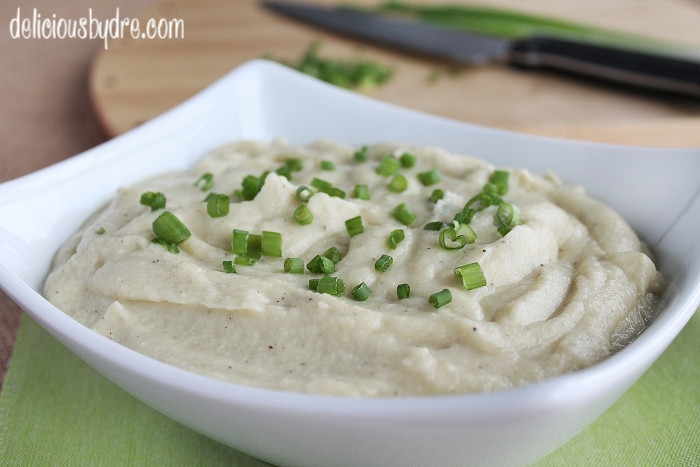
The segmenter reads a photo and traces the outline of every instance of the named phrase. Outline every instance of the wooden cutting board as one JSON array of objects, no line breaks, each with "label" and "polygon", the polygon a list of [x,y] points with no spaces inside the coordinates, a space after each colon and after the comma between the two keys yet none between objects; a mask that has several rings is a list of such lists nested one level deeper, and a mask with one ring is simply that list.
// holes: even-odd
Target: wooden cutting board
[{"label": "wooden cutting board", "polygon": [[[148,40],[127,38],[110,42],[109,49],[100,51],[94,59],[90,76],[90,91],[95,110],[109,136],[118,135],[180,103],[247,60],[269,56],[279,59],[296,60],[313,41],[321,41],[320,55],[335,58],[353,57],[374,60],[392,67],[395,75],[387,85],[364,93],[381,100],[469,122],[542,135],[624,144],[679,147],[700,147],[700,99],[661,96],[649,93],[639,93],[546,72],[520,70],[496,64],[479,67],[460,67],[457,73],[450,72],[451,65],[437,60],[380,48],[324,32],[283,18],[265,10],[254,0],[172,0],[155,4],[140,16],[142,23],[149,18],[183,19],[184,38]],[[532,13],[556,17],[700,46],[700,3],[694,0],[532,0],[526,3],[515,0],[491,0],[487,5],[515,8]],[[375,5],[382,0],[358,0],[351,3]],[[446,4],[444,0],[423,1],[425,3]],[[343,3],[334,0],[316,3]]]}]

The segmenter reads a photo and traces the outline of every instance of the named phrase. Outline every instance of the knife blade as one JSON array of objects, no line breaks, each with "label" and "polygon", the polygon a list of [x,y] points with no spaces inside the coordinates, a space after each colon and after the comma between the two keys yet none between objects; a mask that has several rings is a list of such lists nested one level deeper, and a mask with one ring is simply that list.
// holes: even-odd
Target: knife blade
[{"label": "knife blade", "polygon": [[519,67],[549,69],[646,89],[696,97],[700,97],[700,62],[690,58],[672,57],[648,52],[554,37],[536,36],[520,39],[514,39],[478,34],[417,21],[407,18],[375,13],[344,7],[321,6],[287,1],[264,0],[262,4],[267,9],[296,20],[344,35],[395,48],[471,65],[481,65],[494,61],[504,62]]}]

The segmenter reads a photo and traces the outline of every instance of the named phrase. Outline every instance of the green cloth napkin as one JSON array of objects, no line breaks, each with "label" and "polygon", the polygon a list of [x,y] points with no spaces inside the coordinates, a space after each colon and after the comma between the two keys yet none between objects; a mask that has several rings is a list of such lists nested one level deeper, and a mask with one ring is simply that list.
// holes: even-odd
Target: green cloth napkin
[{"label": "green cloth napkin", "polygon": [[[10,367],[0,399],[0,465],[52,465],[149,465],[260,466],[265,464],[209,439],[167,418],[133,398],[86,365],[24,314]],[[700,313],[696,313],[679,337],[654,365],[616,404],[580,435],[536,465],[541,466],[589,465],[608,466],[698,466],[700,462],[700,363],[698,343],[700,332]]]}]

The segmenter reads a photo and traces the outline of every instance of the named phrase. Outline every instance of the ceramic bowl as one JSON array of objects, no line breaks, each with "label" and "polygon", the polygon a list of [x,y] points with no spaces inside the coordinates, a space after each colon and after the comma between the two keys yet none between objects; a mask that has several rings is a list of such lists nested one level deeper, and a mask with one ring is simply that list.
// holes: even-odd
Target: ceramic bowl
[{"label": "ceramic bowl", "polygon": [[[700,149],[654,149],[603,145],[528,136],[444,119],[382,103],[328,85],[271,62],[254,61],[244,64],[187,102],[122,136],[46,169],[0,185],[0,285],[27,313],[86,362],[134,396],[168,416],[212,438],[265,461],[287,465],[523,465],[545,456],[579,433],[625,392],[668,346],[696,310],[700,301],[700,250],[697,239],[700,223]],[[487,394],[361,399],[292,393],[238,385],[193,374],[136,353],[84,327],[45,300],[39,292],[55,251],[118,187],[166,170],[189,167],[209,149],[237,139],[271,139],[277,137],[304,144],[323,137],[357,145],[391,140],[440,147],[490,160],[494,164],[526,167],[539,174],[552,169],[568,183],[579,184],[620,211],[657,255],[658,265],[669,281],[656,319],[634,342],[608,359],[585,370],[521,388]]]}]

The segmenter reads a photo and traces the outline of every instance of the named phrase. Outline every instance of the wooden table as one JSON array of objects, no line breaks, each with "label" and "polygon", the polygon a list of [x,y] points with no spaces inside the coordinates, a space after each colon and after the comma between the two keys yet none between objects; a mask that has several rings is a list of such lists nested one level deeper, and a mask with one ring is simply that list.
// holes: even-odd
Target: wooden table
[{"label": "wooden table", "polygon": [[[164,111],[213,81],[242,62],[268,54],[287,59],[297,58],[313,40],[322,40],[321,53],[330,56],[360,56],[392,65],[396,75],[388,85],[368,93],[379,99],[462,120],[536,134],[636,145],[700,147],[700,101],[634,93],[545,73],[524,72],[496,65],[479,68],[463,68],[457,76],[446,74],[432,85],[427,78],[432,72],[447,70],[447,64],[359,44],[291,22],[260,9],[253,0],[212,0],[200,2],[173,0],[163,3],[126,0],[111,2],[95,0],[88,6],[78,0],[55,2],[36,0],[28,7],[20,7],[22,17],[31,17],[33,8],[44,17],[80,18],[87,15],[90,7],[95,18],[113,18],[118,7],[121,17],[140,15],[157,18],[183,18],[185,27],[184,40],[113,41],[105,51],[101,41],[57,39],[12,39],[7,32],[8,23],[18,14],[17,5],[6,2],[0,5],[0,20],[3,30],[0,46],[0,142],[0,182],[17,177],[79,153]],[[572,0],[534,0],[526,4],[529,11],[635,32],[649,33],[657,37],[700,44],[700,3],[696,0],[595,0],[583,3]],[[19,321],[20,309],[4,294],[0,292],[0,384],[7,368]],[[515,0],[497,0],[489,4],[525,7]]]}]

